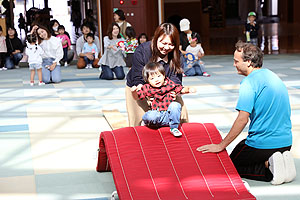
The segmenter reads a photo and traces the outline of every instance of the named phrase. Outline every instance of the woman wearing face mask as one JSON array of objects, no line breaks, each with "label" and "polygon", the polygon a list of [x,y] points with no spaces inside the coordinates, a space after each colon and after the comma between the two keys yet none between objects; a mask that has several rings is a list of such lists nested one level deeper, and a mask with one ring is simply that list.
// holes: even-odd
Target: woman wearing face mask
[{"label": "woman wearing face mask", "polygon": [[[58,34],[59,36],[58,27],[60,24],[56,19],[54,19],[50,21],[50,25],[51,29],[50,31],[52,35],[52,36],[56,37]],[[68,51],[67,61],[68,65],[73,59],[74,55],[74,50],[72,49]],[[71,40],[71,38],[68,32],[66,31],[63,33],[66,34]],[[65,42],[64,46],[66,44]]]},{"label": "woman wearing face mask", "polygon": [[[175,26],[169,23],[164,23],[159,26],[156,29],[152,40],[139,45],[135,51],[132,62],[132,66],[131,70],[127,73],[127,80],[125,92],[126,92],[126,102],[127,110],[128,114],[129,126],[138,126],[141,124],[142,118],[145,112],[149,110],[149,106],[146,100],[135,100],[132,96],[131,87],[136,86],[140,89],[144,83],[145,84],[142,73],[144,66],[149,62],[159,62],[164,66],[167,77],[177,84],[182,84],[183,63],[181,62],[179,48],[180,43],[179,34]],[[181,122],[188,122],[188,117],[186,108],[181,97],[174,94],[174,98],[176,98],[176,101],[182,104]]]},{"label": "woman wearing face mask", "polygon": [[37,33],[40,46],[44,50],[44,54],[42,56],[43,60],[42,65],[42,79],[44,83],[52,83],[50,82],[56,83],[61,82],[61,72],[60,65],[59,61],[63,58],[63,50],[60,39],[57,38],[51,35],[50,31],[46,28],[42,26],[37,27],[36,25],[33,29],[33,31]]}]

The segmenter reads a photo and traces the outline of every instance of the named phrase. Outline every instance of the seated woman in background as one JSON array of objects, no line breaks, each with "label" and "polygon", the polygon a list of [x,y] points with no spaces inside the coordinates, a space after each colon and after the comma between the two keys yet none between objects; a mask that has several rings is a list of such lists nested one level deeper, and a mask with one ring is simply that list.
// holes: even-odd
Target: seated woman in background
[{"label": "seated woman in background", "polygon": [[40,25],[40,26],[34,26],[32,32],[35,32],[38,36],[39,43],[41,47],[44,51],[44,54],[42,54],[43,61],[42,64],[42,78],[44,83],[52,83],[50,82],[56,83],[61,82],[61,71],[60,67],[61,67],[59,62],[63,57],[63,50],[60,39],[57,38],[51,35],[50,31],[47,28]]},{"label": "seated woman in background", "polygon": [[125,41],[120,35],[120,28],[117,23],[114,22],[109,26],[107,34],[109,35],[104,37],[104,53],[100,60],[98,64],[101,66],[102,71],[99,78],[102,79],[110,80],[114,79],[114,75],[115,73],[117,79],[121,80],[125,78],[125,75],[123,67],[127,65],[126,64],[124,60],[124,52],[121,47],[120,43],[123,43],[123,47]]},{"label": "seated woman in background", "polygon": [[[52,35],[56,37],[58,34],[59,36],[58,28],[61,24],[55,19],[54,19],[50,21],[50,31]],[[67,56],[67,62],[69,65],[72,60],[73,60],[74,56],[74,51],[71,47],[73,46],[71,44],[70,49],[68,49]],[[70,34],[66,31],[63,33],[66,34],[71,41],[71,39]],[[61,64],[63,64],[62,62]]]},{"label": "seated woman in background", "polygon": [[146,33],[141,33],[138,37],[138,43],[139,45],[143,43],[148,41],[148,35],[147,37]]},{"label": "seated woman in background", "polygon": [[15,28],[13,27],[8,27],[7,32],[6,40],[7,52],[6,62],[5,64],[7,69],[19,68],[18,64],[23,57],[22,53],[24,49],[24,46],[21,41],[17,36],[17,33]]}]

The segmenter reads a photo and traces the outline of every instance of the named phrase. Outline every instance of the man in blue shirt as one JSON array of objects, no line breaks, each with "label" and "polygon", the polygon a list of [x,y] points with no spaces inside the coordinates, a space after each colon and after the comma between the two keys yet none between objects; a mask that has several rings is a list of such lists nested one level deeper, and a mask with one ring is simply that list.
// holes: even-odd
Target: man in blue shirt
[{"label": "man in blue shirt", "polygon": [[250,124],[247,138],[243,140],[235,147],[230,156],[232,161],[241,177],[255,180],[268,181],[275,185],[281,184],[285,182],[291,182],[296,176],[296,172],[293,158],[290,151],[292,143],[291,121],[290,118],[291,113],[288,92],[284,84],[276,74],[267,69],[261,69],[263,61],[263,53],[257,46],[239,41],[236,45],[236,50],[234,54],[234,66],[236,67],[238,74],[246,76],[241,83],[239,93],[239,97],[236,108],[239,113],[230,131],[221,143],[217,144],[209,144],[196,148],[203,153],[214,152],[216,153],[224,150],[242,131],[247,124],[250,117]]}]

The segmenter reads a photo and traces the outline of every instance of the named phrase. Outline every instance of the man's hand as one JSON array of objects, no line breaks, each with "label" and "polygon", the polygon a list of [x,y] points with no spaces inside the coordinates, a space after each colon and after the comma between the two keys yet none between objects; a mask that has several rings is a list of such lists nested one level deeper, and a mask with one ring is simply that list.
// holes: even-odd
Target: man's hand
[{"label": "man's hand", "polygon": [[197,148],[197,151],[201,151],[203,153],[217,153],[223,151],[225,148],[222,147],[221,144],[208,144],[210,145],[205,145]]}]

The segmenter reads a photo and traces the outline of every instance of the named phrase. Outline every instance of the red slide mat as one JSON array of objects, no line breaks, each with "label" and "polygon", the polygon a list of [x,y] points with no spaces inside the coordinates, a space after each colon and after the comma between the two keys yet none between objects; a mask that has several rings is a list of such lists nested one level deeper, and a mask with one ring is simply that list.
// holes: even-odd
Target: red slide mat
[{"label": "red slide mat", "polygon": [[151,129],[144,126],[134,127],[129,127],[111,131],[105,131],[100,134],[100,146],[98,158],[97,171],[101,172],[112,171],[114,180],[120,200],[182,200],[186,199],[195,200],[204,199],[224,200],[247,199],[256,199],[253,195],[248,192],[229,157],[226,151],[217,154],[213,153],[203,153],[196,151],[196,148],[202,145],[213,143],[220,143],[221,137],[214,124],[208,123],[186,123],[180,126],[180,131],[184,134],[179,138],[175,138],[170,132],[170,127],[165,127],[158,129]]}]

